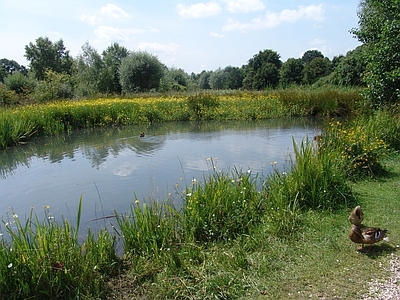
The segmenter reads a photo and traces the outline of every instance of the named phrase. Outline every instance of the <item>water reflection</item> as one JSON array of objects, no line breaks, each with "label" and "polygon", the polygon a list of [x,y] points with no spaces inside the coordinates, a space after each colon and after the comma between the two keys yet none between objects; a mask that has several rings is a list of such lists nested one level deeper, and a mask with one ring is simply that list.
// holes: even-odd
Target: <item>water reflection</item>
[{"label": "water reflection", "polygon": [[[115,127],[99,129],[87,129],[69,134],[35,139],[26,145],[0,151],[0,209],[2,216],[10,206],[20,213],[29,211],[30,207],[40,208],[45,205],[50,205],[61,214],[70,214],[74,216],[74,208],[82,194],[85,212],[83,218],[89,220],[114,211],[125,212],[136,196],[140,199],[146,198],[165,199],[168,193],[173,193],[177,184],[183,186],[185,180],[189,181],[195,177],[200,179],[210,166],[206,158],[212,158],[218,169],[226,170],[234,166],[260,173],[268,173],[271,169],[270,163],[274,161],[284,164],[292,147],[292,137],[298,140],[318,133],[321,122],[314,119],[274,119],[258,122],[205,122],[171,123],[131,127]],[[140,132],[145,132],[145,136],[140,138]]]}]

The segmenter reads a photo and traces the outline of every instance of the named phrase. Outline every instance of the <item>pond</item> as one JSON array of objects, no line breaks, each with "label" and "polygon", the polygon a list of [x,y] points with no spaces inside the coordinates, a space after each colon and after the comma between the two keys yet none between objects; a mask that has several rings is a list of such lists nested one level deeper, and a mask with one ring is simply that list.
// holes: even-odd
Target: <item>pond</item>
[{"label": "pond", "polygon": [[[48,206],[51,214],[75,220],[80,196],[83,200],[82,222],[88,223],[92,220],[111,215],[116,211],[120,213],[129,212],[131,203],[137,199],[142,201],[171,199],[179,204],[182,200],[179,194],[195,179],[201,181],[209,174],[212,163],[219,170],[230,172],[234,168],[265,176],[271,172],[275,161],[278,168],[284,170],[293,150],[292,137],[299,143],[305,137],[311,138],[320,133],[321,121],[314,119],[296,119],[286,118],[247,122],[188,122],[159,124],[146,126],[89,129],[58,136],[37,138],[24,145],[0,151],[0,213],[4,219],[14,212],[21,216],[29,214],[32,207],[39,217],[43,214],[43,207]],[[145,133],[144,137],[140,136],[141,131]]]}]

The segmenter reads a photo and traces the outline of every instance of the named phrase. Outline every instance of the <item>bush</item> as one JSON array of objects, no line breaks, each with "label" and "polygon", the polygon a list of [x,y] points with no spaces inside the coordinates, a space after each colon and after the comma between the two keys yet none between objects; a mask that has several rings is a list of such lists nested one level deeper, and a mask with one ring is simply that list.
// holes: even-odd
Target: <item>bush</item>
[{"label": "bush", "polygon": [[9,106],[15,104],[18,100],[18,95],[14,92],[16,91],[9,90],[4,84],[0,83],[0,106]]},{"label": "bush", "polygon": [[189,96],[187,100],[187,104],[189,109],[192,113],[194,117],[197,120],[203,120],[208,110],[213,109],[214,109],[219,106],[219,102],[217,98],[209,94],[196,94],[198,95]]}]

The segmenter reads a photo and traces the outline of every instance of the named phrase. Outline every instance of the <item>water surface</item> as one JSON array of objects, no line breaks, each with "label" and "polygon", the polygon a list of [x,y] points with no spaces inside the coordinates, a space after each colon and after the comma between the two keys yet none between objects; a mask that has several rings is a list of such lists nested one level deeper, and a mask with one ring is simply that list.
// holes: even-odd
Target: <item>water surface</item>
[{"label": "water surface", "polygon": [[[178,203],[182,199],[174,193],[181,193],[186,185],[194,179],[201,181],[209,172],[211,162],[219,170],[230,171],[233,167],[265,176],[272,171],[272,163],[276,162],[276,166],[283,169],[293,148],[292,138],[299,142],[307,136],[311,138],[318,133],[321,123],[313,119],[274,119],[265,121],[243,122],[169,123],[149,126],[117,127],[77,131],[70,134],[35,139],[28,144],[0,151],[0,214],[4,216],[12,211],[20,215],[27,214],[33,206],[37,214],[43,213],[43,206],[50,206],[51,214],[75,218],[80,195],[83,199],[83,208],[82,221],[87,222],[94,219],[112,214],[115,210],[120,213],[125,213],[136,198],[140,200],[153,199],[162,201],[168,198]],[[138,136],[142,131],[146,132],[144,137]]]}]

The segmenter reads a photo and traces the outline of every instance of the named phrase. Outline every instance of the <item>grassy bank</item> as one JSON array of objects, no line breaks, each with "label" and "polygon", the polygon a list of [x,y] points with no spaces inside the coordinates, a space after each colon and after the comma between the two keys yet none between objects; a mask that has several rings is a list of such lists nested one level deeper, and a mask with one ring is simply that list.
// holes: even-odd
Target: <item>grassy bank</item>
[{"label": "grassy bank", "polygon": [[340,89],[336,88],[312,89],[294,88],[280,91],[260,92],[223,92],[204,94],[184,94],[147,96],[140,95],[127,99],[112,98],[75,101],[62,101],[51,103],[25,106],[16,108],[0,110],[0,149],[6,147],[25,142],[32,136],[45,134],[50,135],[81,128],[107,126],[132,125],[176,121],[203,120],[249,120],[264,119],[276,117],[318,115],[327,116],[344,115],[360,110],[361,97],[357,89]]},{"label": "grassy bank", "polygon": [[[176,209],[169,201],[158,203],[134,198],[130,212],[116,212],[112,231],[104,230],[78,238],[81,210],[72,226],[68,220],[53,220],[48,210],[44,221],[39,221],[33,213],[24,221],[15,213],[4,220],[0,253],[0,299],[40,299],[47,298],[70,299],[133,299],[272,299],[337,298],[356,299],[367,293],[368,283],[372,278],[387,276],[388,256],[398,250],[399,236],[395,229],[400,225],[396,215],[397,189],[400,184],[400,157],[397,152],[400,144],[400,123],[396,107],[355,118],[345,123],[334,119],[328,122],[321,136],[293,145],[291,169],[286,174],[277,165],[274,172],[266,177],[235,169],[230,172],[219,171],[210,159],[210,173],[199,181],[194,181],[188,186],[176,186],[176,195],[182,198],[184,205]],[[349,224],[347,220],[350,211],[358,203],[364,208],[365,224],[387,228],[391,241],[372,246],[370,253],[358,253],[348,238]],[[193,111],[192,118],[205,118],[220,107],[222,99],[201,95],[181,101]],[[116,239],[123,241],[124,255],[119,258],[115,251]],[[234,103],[236,96],[227,102]]]},{"label": "grassy bank", "polygon": [[[400,128],[398,114],[392,110],[380,111],[372,115],[358,118],[348,123],[333,121],[328,124],[323,134],[315,142],[306,139],[299,145],[294,144],[293,162],[289,172],[281,172],[278,165],[273,173],[264,178],[252,173],[234,169],[230,172],[221,172],[210,159],[210,174],[200,181],[193,181],[187,186],[176,186],[176,194],[183,198],[184,207],[176,208],[170,202],[156,203],[138,199],[132,203],[131,211],[125,213],[117,212],[113,232],[102,230],[97,233],[90,232],[81,240],[77,235],[80,225],[80,212],[72,226],[68,220],[56,222],[49,216],[42,222],[32,214],[24,221],[15,213],[4,220],[3,240],[0,246],[0,299],[41,299],[45,298],[122,299],[142,298],[151,299],[231,299],[244,298],[253,299],[358,298],[365,294],[370,279],[387,277],[388,255],[397,251],[400,225],[395,209],[398,205],[397,190],[400,183],[400,158],[397,154]],[[374,245],[368,254],[359,254],[347,236],[350,227],[347,219],[349,212],[358,203],[364,208],[365,224],[388,228],[391,242]],[[124,255],[117,257],[114,246],[119,237],[124,241]]]}]

